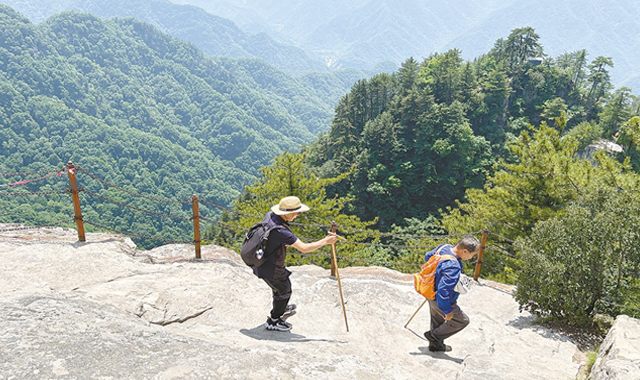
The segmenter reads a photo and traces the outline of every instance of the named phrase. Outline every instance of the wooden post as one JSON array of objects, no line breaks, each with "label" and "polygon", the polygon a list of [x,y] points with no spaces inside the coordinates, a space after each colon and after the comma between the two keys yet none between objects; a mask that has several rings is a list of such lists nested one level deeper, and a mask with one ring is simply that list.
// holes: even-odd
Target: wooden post
[{"label": "wooden post", "polygon": [[[335,255],[332,255],[331,258],[331,276],[334,277],[336,276],[336,272],[337,266]],[[331,232],[335,234],[337,229],[337,225],[335,221],[332,221],[331,226]]]},{"label": "wooden post", "polygon": [[476,281],[478,280],[485,247],[486,240],[488,235],[489,231],[487,227],[485,227],[482,232],[482,235],[480,248],[474,274],[474,280]]},{"label": "wooden post", "polygon": [[200,236],[199,217],[198,202],[198,198],[195,194],[192,196],[193,214],[194,237],[195,247],[195,257],[200,260],[201,257],[201,243]]},{"label": "wooden post", "polygon": [[75,172],[75,166],[70,160],[68,163],[68,173],[70,186],[74,208],[74,220],[76,221],[78,236],[79,241],[84,242],[86,241],[82,215],[81,210],[76,177]]}]

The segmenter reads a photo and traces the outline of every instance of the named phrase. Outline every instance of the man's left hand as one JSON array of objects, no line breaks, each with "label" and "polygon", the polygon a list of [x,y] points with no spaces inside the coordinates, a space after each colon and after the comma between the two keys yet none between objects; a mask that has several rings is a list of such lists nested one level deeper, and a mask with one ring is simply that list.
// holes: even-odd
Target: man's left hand
[{"label": "man's left hand", "polygon": [[444,317],[445,321],[449,321],[453,318],[454,314],[453,312],[450,313],[445,315]]}]

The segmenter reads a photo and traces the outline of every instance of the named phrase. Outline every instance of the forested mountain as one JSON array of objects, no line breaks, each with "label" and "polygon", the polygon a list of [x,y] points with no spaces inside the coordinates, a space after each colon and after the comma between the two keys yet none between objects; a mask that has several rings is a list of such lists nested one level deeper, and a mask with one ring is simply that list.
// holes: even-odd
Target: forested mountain
[{"label": "forested mountain", "polygon": [[[380,229],[406,225],[408,217],[423,221],[430,217],[439,218],[446,208],[455,206],[455,201],[464,199],[466,189],[482,187],[494,163],[501,159],[509,163],[516,158],[508,146],[532,125],[548,124],[564,133],[574,134],[582,148],[598,137],[613,139],[628,129],[633,136],[630,141],[637,141],[639,130],[629,120],[640,113],[637,100],[626,87],[613,92],[608,70],[614,65],[610,59],[600,56],[589,62],[585,50],[539,61],[529,57],[546,56],[538,35],[532,28],[517,28],[506,38],[498,39],[490,51],[473,61],[465,61],[457,48],[433,55],[421,62],[409,58],[394,75],[381,74],[370,79],[359,81],[339,104],[329,133],[320,137],[308,150],[308,163],[322,176],[332,177],[353,170],[349,183],[336,186],[334,190],[341,196],[353,196],[352,213],[368,222],[378,217]],[[625,153],[636,169],[640,167],[634,142]]]},{"label": "forested mountain", "polygon": [[[255,79],[255,85],[268,87],[281,92],[286,97],[297,97],[296,92],[311,94],[320,98],[306,98],[318,107],[326,108],[330,114],[340,98],[358,80],[382,72],[393,72],[396,68],[395,64],[377,64],[366,70],[350,68],[329,71],[327,67],[318,60],[311,59],[299,48],[276,42],[264,33],[248,34],[241,30],[231,21],[210,14],[199,8],[188,5],[177,5],[166,0],[118,0],[106,2],[97,2],[89,0],[71,0],[62,2],[50,0],[0,0],[0,3],[8,4],[36,24],[54,14],[64,11],[76,11],[90,13],[102,18],[123,17],[132,17],[153,25],[172,36],[194,44],[205,53],[218,58],[247,58],[234,61],[240,65],[252,67],[245,71]],[[330,115],[319,123],[314,124],[309,127],[315,131],[328,129]],[[297,88],[304,87],[299,91],[287,91],[289,84],[283,86],[284,82],[296,82],[293,86]],[[266,62],[262,63],[250,58],[259,58]],[[260,73],[261,78],[255,77],[254,73]],[[291,98],[290,102],[294,103],[298,101]]]},{"label": "forested mountain", "polygon": [[390,60],[398,64],[410,57],[420,60],[436,52],[443,52],[453,48],[459,49],[465,59],[472,59],[483,54],[491,48],[494,41],[506,35],[514,28],[531,26],[543,36],[540,42],[551,56],[584,49],[592,55],[590,59],[600,56],[611,57],[617,65],[611,69],[612,82],[617,86],[640,88],[640,67],[636,64],[640,59],[640,52],[637,48],[640,36],[634,32],[640,28],[640,4],[633,0],[610,1],[606,0],[552,0],[530,1],[506,0],[437,0],[428,2],[417,0],[364,0],[346,1],[322,0],[171,0],[177,3],[198,5],[213,14],[233,20],[244,30],[253,33],[264,31],[276,39],[289,42],[303,49],[311,56],[317,55],[334,67],[367,67],[376,62]]},{"label": "forested mountain", "polygon": [[[228,222],[248,228],[252,221],[244,215],[268,208],[267,200],[291,193],[316,204],[328,203],[331,207],[318,207],[320,216],[351,217],[350,223],[339,222],[339,231],[346,236],[340,262],[390,263],[399,270],[415,271],[415,266],[424,262],[424,251],[445,242],[453,244],[463,235],[484,236],[481,276],[517,284],[516,298],[522,308],[556,323],[594,328],[593,317],[597,314],[638,313],[640,279],[640,101],[625,87],[614,90],[608,73],[614,62],[601,56],[589,61],[585,49],[555,57],[547,56],[534,29],[526,27],[512,30],[507,37],[498,39],[489,51],[473,61],[465,61],[457,48],[422,60],[407,59],[396,73],[359,81],[340,101],[330,130],[301,153],[283,155],[261,171],[262,177],[235,201],[236,213],[225,214]],[[580,153],[584,147],[602,139],[620,144],[614,152],[598,151],[585,160]],[[240,240],[225,228],[206,232],[227,241]],[[311,229],[310,220],[297,229]]]},{"label": "forested mountain", "polygon": [[[270,163],[275,156],[285,151],[297,151],[302,144],[311,142],[319,130],[326,128],[332,109],[297,79],[292,78],[257,59],[211,59],[194,46],[160,32],[152,26],[130,18],[103,20],[88,14],[68,12],[53,16],[37,26],[5,5],[0,5],[0,167],[0,173],[14,173],[60,166],[70,160],[121,186],[130,186],[141,193],[187,200],[195,193],[219,204],[226,205],[239,194],[239,189],[253,181],[258,169]],[[116,225],[135,225],[134,219],[144,225],[150,235],[157,233],[170,234],[162,223],[129,212],[103,209],[98,215],[114,214]],[[24,204],[27,215],[16,215],[15,221],[48,222],[57,214],[70,216],[61,206],[44,207],[41,213],[35,213]],[[4,211],[22,208],[16,199],[0,198]],[[91,202],[88,207],[99,208],[101,202]]]}]

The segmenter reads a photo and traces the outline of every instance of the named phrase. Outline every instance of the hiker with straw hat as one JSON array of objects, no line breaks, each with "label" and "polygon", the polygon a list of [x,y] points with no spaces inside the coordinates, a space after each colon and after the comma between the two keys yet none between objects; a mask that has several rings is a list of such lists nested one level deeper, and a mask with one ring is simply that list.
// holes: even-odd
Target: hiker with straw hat
[{"label": "hiker with straw hat", "polygon": [[293,234],[289,228],[289,224],[299,215],[304,212],[309,211],[309,207],[301,202],[297,196],[289,196],[281,199],[279,204],[272,206],[270,211],[265,215],[264,220],[268,222],[269,227],[281,226],[285,228],[275,228],[270,232],[264,255],[265,259],[263,264],[253,268],[254,274],[263,280],[272,289],[273,305],[270,315],[264,325],[268,330],[288,331],[292,328],[291,324],[286,322],[286,319],[296,313],[296,308],[294,304],[288,305],[291,294],[291,283],[289,279],[291,272],[285,268],[286,251],[289,246],[294,248],[303,253],[312,252],[326,245],[334,244],[337,238],[335,234],[330,233],[322,239],[309,243],[304,243]]}]

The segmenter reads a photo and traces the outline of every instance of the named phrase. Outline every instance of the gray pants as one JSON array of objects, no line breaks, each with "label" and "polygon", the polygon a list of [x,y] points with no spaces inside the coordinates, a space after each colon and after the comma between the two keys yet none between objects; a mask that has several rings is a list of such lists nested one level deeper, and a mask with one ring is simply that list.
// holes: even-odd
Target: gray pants
[{"label": "gray pants", "polygon": [[430,323],[431,333],[435,338],[441,341],[457,333],[465,328],[470,322],[468,317],[459,307],[456,303],[452,304],[453,314],[453,318],[449,321],[445,321],[444,314],[439,308],[435,300],[429,300],[431,319]]}]

